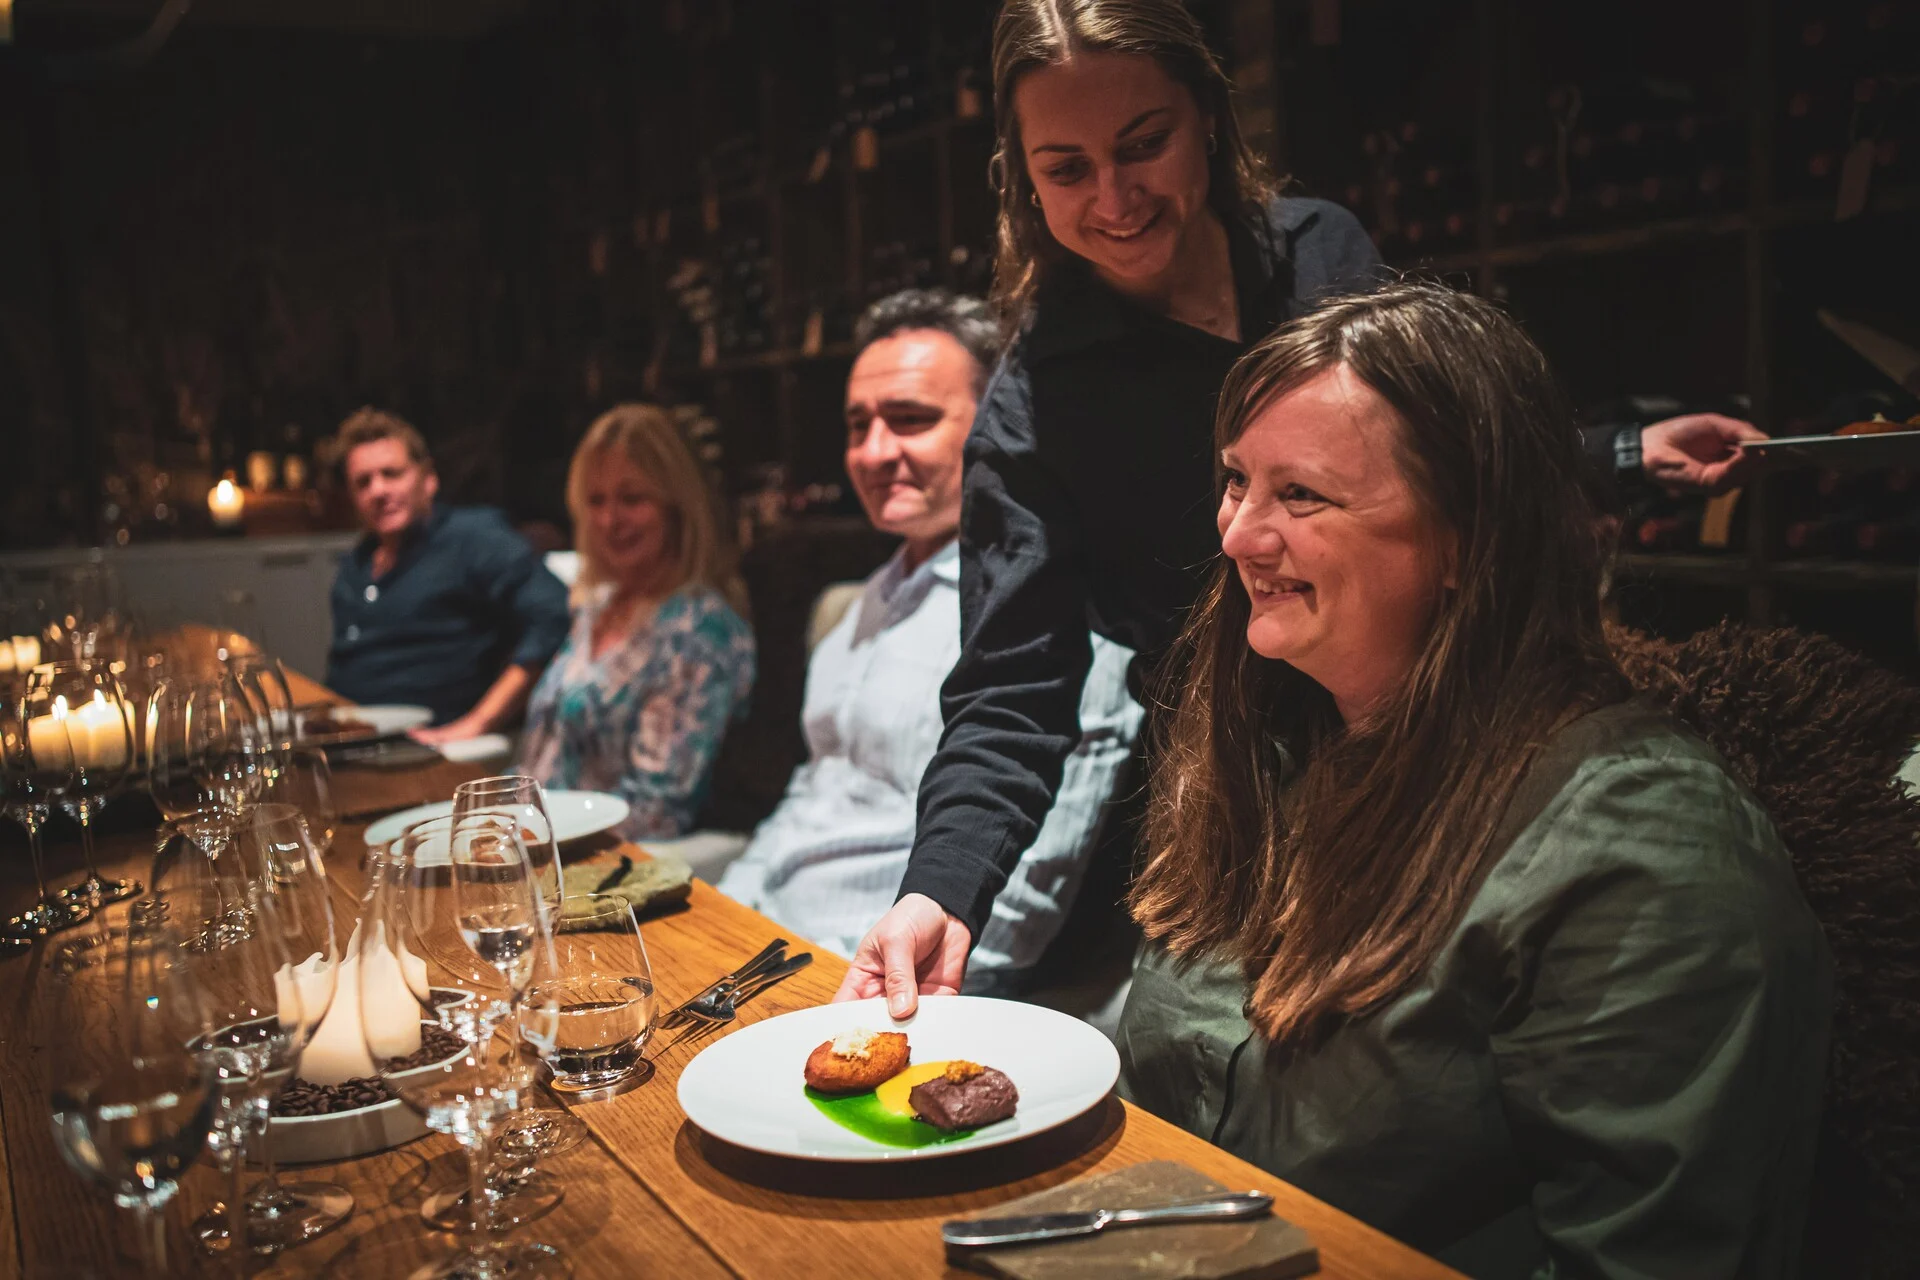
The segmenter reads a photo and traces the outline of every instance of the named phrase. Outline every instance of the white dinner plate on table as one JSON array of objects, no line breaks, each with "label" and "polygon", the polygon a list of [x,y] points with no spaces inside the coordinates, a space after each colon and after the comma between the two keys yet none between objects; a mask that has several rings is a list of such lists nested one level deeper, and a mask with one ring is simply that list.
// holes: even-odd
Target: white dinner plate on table
[{"label": "white dinner plate on table", "polygon": [[[1116,1082],[1120,1063],[1114,1046],[1101,1032],[1079,1019],[1037,1005],[967,996],[921,997],[915,1016],[901,1024],[888,1017],[884,998],[818,1006],[766,1019],[723,1035],[689,1062],[679,1078],[678,1098],[689,1119],[708,1134],[745,1149],[801,1159],[856,1162],[925,1160],[1006,1144],[1061,1125],[1099,1104]],[[963,1138],[924,1147],[891,1147],[847,1130],[821,1112],[804,1093],[803,1068],[810,1053],[823,1042],[860,1028],[906,1032],[913,1064],[961,1058],[1003,1071],[1020,1095],[1015,1115]]]},{"label": "white dinner plate on table", "polygon": [[[631,807],[622,798],[606,793],[587,791],[550,790],[545,793],[547,811],[554,827],[557,841],[563,844],[614,829],[627,818]],[[394,842],[414,823],[452,813],[452,801],[448,800],[419,806],[388,815],[371,824],[365,832],[364,841],[370,847]]]},{"label": "white dinner plate on table", "polygon": [[[406,704],[377,704],[373,705],[343,705],[302,712],[302,740],[321,745],[339,745],[371,741],[399,735],[431,723],[434,714],[428,707]],[[345,732],[308,730],[307,723],[323,711],[330,720],[353,723],[368,727]]]}]

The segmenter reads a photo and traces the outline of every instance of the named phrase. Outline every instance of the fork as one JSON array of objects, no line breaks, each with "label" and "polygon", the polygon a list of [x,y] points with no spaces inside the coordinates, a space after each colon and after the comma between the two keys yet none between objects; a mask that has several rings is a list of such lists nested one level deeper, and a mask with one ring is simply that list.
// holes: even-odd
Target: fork
[{"label": "fork", "polygon": [[732,988],[704,993],[686,1004],[680,1011],[690,1023],[672,1039],[654,1049],[648,1056],[651,1061],[683,1041],[702,1039],[734,1021],[739,1006],[812,962],[812,953],[802,952],[786,959],[755,977]]},{"label": "fork", "polygon": [[763,972],[784,962],[787,939],[776,938],[757,954],[734,971],[717,980],[695,996],[671,1010],[660,1020],[659,1029],[671,1029],[698,1018],[687,1011],[697,1001],[709,1001],[723,993],[731,993],[743,983],[756,979]]}]

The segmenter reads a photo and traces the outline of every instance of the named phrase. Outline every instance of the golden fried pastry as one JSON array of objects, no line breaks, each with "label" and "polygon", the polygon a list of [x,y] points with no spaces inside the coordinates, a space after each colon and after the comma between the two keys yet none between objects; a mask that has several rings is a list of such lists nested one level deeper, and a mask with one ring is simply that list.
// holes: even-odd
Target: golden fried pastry
[{"label": "golden fried pastry", "polygon": [[805,1067],[805,1083],[819,1092],[843,1094],[863,1092],[873,1089],[906,1068],[911,1057],[907,1035],[895,1032],[875,1032],[862,1029],[848,1032],[817,1047],[810,1055]]}]

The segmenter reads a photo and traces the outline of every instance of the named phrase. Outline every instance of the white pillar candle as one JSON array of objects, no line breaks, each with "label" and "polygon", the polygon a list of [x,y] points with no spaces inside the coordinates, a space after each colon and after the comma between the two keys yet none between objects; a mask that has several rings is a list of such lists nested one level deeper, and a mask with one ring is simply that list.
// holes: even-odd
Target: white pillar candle
[{"label": "white pillar candle", "polygon": [[74,711],[66,718],[74,763],[83,769],[112,770],[124,767],[128,760],[129,744],[126,719],[121,709],[107,702],[103,692],[96,688],[93,700]]},{"label": "white pillar candle", "polygon": [[406,1057],[420,1048],[422,1001],[427,995],[426,963],[405,950],[404,943],[388,944],[384,922],[376,921],[363,957],[371,968],[360,977],[361,1019],[368,1052],[383,1059]]},{"label": "white pillar candle", "polygon": [[244,496],[241,490],[231,479],[222,478],[209,493],[207,501],[210,514],[215,525],[224,528],[236,527],[240,522],[244,512]]},{"label": "white pillar candle", "polygon": [[338,998],[337,988],[333,984],[333,967],[324,955],[316,951],[298,965],[283,964],[275,975],[278,1020],[284,1026],[291,1025],[293,1015],[297,1012],[300,1025],[309,1032],[329,1012],[332,1002]]},{"label": "white pillar candle", "polygon": [[70,717],[64,696],[56,696],[49,715],[33,717],[27,723],[29,748],[36,768],[42,770],[67,770],[73,767],[73,753],[67,726]]},{"label": "white pillar candle", "polygon": [[38,636],[11,636],[0,640],[0,673],[26,673],[40,662],[41,652]]},{"label": "white pillar candle", "polygon": [[[352,1078],[366,1078],[376,1073],[362,1033],[358,954],[360,928],[357,924],[338,969],[331,1005],[303,1051],[297,1070],[300,1077],[317,1084],[334,1085]],[[299,980],[285,966],[276,983]]]}]

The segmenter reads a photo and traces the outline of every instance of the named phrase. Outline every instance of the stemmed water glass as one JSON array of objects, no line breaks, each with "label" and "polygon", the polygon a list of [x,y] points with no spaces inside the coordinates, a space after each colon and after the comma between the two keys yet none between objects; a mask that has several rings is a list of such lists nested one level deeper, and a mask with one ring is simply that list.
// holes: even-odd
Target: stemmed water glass
[{"label": "stemmed water glass", "polygon": [[[38,896],[35,904],[0,927],[0,936],[20,940],[66,928],[89,919],[93,910],[87,903],[64,900],[49,889],[46,878],[41,834],[51,803],[46,789],[49,777],[37,768],[24,717],[26,688],[25,676],[0,678],[0,775],[0,790],[6,812],[27,830]],[[56,752],[59,775],[65,772],[63,758]]]},{"label": "stemmed water glass", "polygon": [[[462,782],[455,790],[452,815],[458,821],[472,814],[499,814],[516,823],[529,854],[538,889],[551,917],[557,919],[563,896],[563,870],[542,784],[529,775],[501,775]],[[523,1105],[532,1092],[534,1064],[519,1060],[519,1068],[527,1075],[522,1092],[523,1104],[497,1137],[496,1155],[527,1164],[538,1157],[562,1154],[585,1140],[588,1131],[583,1123],[563,1109]],[[515,1174],[506,1196],[510,1203],[504,1207],[522,1219],[552,1207],[562,1192],[557,1182],[524,1168]],[[437,1225],[446,1226],[459,1207],[430,1203],[424,1213]]]},{"label": "stemmed water glass", "polygon": [[23,705],[29,748],[42,777],[48,779],[48,794],[80,825],[86,880],[58,891],[62,898],[94,906],[135,896],[143,890],[137,882],[121,879],[105,880],[99,875],[94,853],[93,820],[114,788],[127,776],[133,761],[132,719],[118,680],[106,664],[83,661],[46,663],[31,672]]},{"label": "stemmed water glass", "polygon": [[217,1104],[218,1082],[197,1048],[211,1026],[189,955],[180,948],[177,938],[140,903],[133,907],[125,930],[107,931],[100,916],[55,949],[51,967],[55,980],[43,1011],[50,1025],[49,1073],[53,1137],[64,1159],[76,1172],[137,1216],[145,1272],[152,1276],[168,1276],[163,1209],[207,1138]]},{"label": "stemmed water glass", "polygon": [[[323,842],[310,815],[296,806],[267,802],[258,807],[239,835],[249,869],[260,885],[262,899],[272,905],[295,966],[278,974],[275,981],[283,994],[290,985],[298,993],[302,1010],[294,1053],[304,1051],[337,995],[337,976],[343,956],[343,940],[338,937],[324,860],[331,829]],[[265,1174],[248,1199],[249,1239],[255,1253],[268,1253],[303,1242],[342,1222],[355,1205],[351,1193],[337,1183],[306,1181],[289,1184],[279,1182],[271,1142],[271,1108],[278,1089],[255,1097],[255,1155]]]},{"label": "stemmed water glass", "polygon": [[[396,1042],[373,1018],[364,1019],[368,1050],[384,1083],[432,1127],[455,1138],[468,1152],[471,1243],[466,1249],[413,1273],[412,1280],[569,1277],[571,1264],[551,1245],[497,1242],[488,1178],[490,1146],[497,1127],[513,1110],[519,1086],[514,1073],[501,1070],[502,1047],[494,1038],[524,999],[538,960],[551,964],[550,927],[516,823],[493,814],[473,814],[457,823],[451,816],[413,825],[379,862],[362,929],[359,970],[364,1008],[386,999],[393,984],[403,981],[425,1020],[439,1024],[469,1046],[466,1055],[432,1067],[403,1069],[404,1058],[416,1045]],[[554,1009],[539,999],[528,1021],[535,1036],[553,1025]]]},{"label": "stemmed water glass", "polygon": [[[248,1252],[264,1256],[311,1237],[342,1221],[352,1207],[352,1196],[330,1183],[281,1188],[274,1177],[267,1118],[273,1101],[291,1078],[300,1054],[333,1001],[340,958],[324,870],[297,810],[262,805],[209,852],[200,839],[174,836],[155,868],[156,895],[183,932],[185,948],[196,956],[215,1026],[201,1046],[224,1089],[209,1148],[228,1180],[228,1198],[192,1225],[203,1248],[236,1258],[231,1241],[244,1237]],[[266,1166],[268,1175],[250,1198],[241,1195],[241,1158],[250,1147]]]}]

